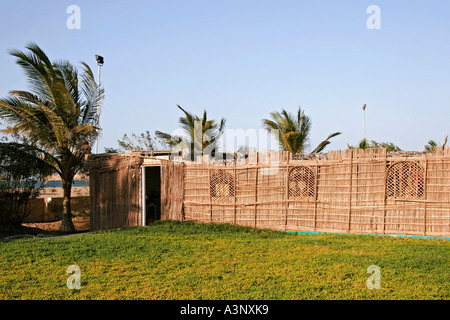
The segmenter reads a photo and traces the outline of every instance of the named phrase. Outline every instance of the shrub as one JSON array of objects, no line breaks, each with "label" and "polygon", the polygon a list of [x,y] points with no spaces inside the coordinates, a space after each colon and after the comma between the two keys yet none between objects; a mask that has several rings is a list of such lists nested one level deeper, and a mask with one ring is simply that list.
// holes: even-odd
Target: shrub
[{"label": "shrub", "polygon": [[7,230],[19,228],[24,219],[29,213],[29,202],[38,196],[41,188],[39,181],[43,179],[49,172],[48,167],[37,158],[24,151],[24,145],[16,142],[8,143],[5,137],[0,144],[0,228]]}]

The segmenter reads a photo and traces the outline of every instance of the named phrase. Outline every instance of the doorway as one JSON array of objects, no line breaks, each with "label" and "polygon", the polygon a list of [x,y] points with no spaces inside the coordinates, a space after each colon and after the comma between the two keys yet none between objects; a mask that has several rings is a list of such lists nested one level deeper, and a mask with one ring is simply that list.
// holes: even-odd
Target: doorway
[{"label": "doorway", "polygon": [[161,166],[147,166],[143,168],[143,196],[145,204],[143,208],[143,225],[148,225],[152,223],[157,220],[161,220]]}]

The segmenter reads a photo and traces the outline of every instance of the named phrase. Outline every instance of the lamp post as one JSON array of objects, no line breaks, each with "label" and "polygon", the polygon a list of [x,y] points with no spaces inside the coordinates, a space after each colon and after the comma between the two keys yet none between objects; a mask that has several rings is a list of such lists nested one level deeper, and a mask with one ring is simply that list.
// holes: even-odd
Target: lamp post
[{"label": "lamp post", "polygon": [[[98,65],[98,80],[97,87],[98,93],[97,91],[98,97],[100,94],[100,74],[101,66],[103,66],[104,60],[103,56],[95,55],[96,60]],[[100,109],[100,105],[98,105],[97,108],[97,124],[99,124]],[[97,155],[98,151],[98,138],[97,136],[96,143],[96,150],[95,152]]]}]

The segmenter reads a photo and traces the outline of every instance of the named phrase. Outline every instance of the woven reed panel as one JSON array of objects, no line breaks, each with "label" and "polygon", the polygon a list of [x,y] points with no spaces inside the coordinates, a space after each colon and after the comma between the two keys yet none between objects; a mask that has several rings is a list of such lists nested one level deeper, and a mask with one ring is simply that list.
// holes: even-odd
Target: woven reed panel
[{"label": "woven reed panel", "polygon": [[424,199],[424,170],[419,163],[412,161],[403,161],[394,164],[389,167],[387,174],[387,187],[386,197],[389,199]]},{"label": "woven reed panel", "polygon": [[289,175],[288,186],[289,198],[294,199],[303,199],[308,198],[315,199],[315,193],[316,177],[314,172],[310,168],[303,166],[299,166],[301,167],[296,167],[290,170]]}]

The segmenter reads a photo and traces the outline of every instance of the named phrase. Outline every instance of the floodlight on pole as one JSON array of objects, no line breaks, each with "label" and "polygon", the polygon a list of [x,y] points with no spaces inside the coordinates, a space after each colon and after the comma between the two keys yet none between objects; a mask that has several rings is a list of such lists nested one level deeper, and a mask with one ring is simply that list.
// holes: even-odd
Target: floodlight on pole
[{"label": "floodlight on pole", "polygon": [[96,55],[95,58],[96,56],[96,60],[99,66],[102,66],[104,62],[104,58],[102,56]]},{"label": "floodlight on pole", "polygon": [[[102,67],[104,63],[104,59],[102,56],[96,55],[95,56],[98,66],[98,80],[97,87],[98,93],[97,91],[98,97],[100,94],[100,75],[101,65]],[[100,110],[100,105],[97,105],[97,125],[99,124]],[[95,152],[97,155],[98,151],[98,136],[96,139],[96,150]]]}]

